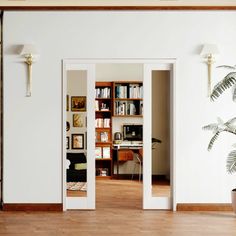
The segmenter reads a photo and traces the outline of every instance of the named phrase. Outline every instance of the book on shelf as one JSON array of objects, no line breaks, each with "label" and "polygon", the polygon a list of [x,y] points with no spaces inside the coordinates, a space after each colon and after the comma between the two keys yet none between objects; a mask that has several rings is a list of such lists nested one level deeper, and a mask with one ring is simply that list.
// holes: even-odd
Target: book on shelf
[{"label": "book on shelf", "polygon": [[102,158],[102,147],[96,147],[95,150],[95,158]]},{"label": "book on shelf", "polygon": [[139,99],[143,98],[143,86],[139,84],[130,84],[129,87],[129,98],[141,98]]},{"label": "book on shelf", "polygon": [[125,102],[121,101],[117,101],[115,104],[115,114],[118,115],[137,115],[137,109],[135,105],[132,101],[130,102],[131,101]]},{"label": "book on shelf", "polygon": [[110,152],[111,148],[110,150],[110,147],[103,147],[103,158],[110,158],[111,157]]},{"label": "book on shelf", "polygon": [[126,84],[125,86],[117,84],[115,87],[115,97],[118,98],[127,98],[127,92],[128,90]]},{"label": "book on shelf", "polygon": [[110,120],[112,119],[108,118],[103,118],[105,119],[101,118],[97,118],[95,121],[95,127],[98,128],[110,128]]},{"label": "book on shelf", "polygon": [[99,111],[99,101],[95,100],[95,111]]},{"label": "book on shelf", "polygon": [[104,128],[110,128],[110,118],[104,118],[103,124],[104,126]]},{"label": "book on shelf", "polygon": [[98,98],[110,98],[111,96],[111,89],[109,87],[105,87],[103,88],[96,88],[95,91],[95,97]]},{"label": "book on shelf", "polygon": [[103,118],[97,118],[95,121],[95,127],[98,128],[103,128],[103,121],[104,123]]}]

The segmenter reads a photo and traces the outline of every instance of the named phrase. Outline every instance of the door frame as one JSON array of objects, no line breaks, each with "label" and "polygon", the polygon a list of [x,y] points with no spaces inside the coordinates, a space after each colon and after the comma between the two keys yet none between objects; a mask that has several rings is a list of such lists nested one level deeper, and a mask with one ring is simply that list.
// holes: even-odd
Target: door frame
[{"label": "door frame", "polygon": [[[62,181],[63,185],[62,187],[63,191],[62,195],[63,203],[63,211],[70,209],[89,209],[91,210],[95,209],[95,161],[94,157],[95,149],[95,131],[94,127],[95,123],[95,107],[88,104],[93,104],[95,99],[95,95],[93,91],[90,90],[91,87],[95,87],[95,68],[94,64],[83,63],[79,60],[70,60],[66,59],[62,61],[63,65],[63,70],[62,93],[62,174]],[[67,197],[66,182],[66,126],[67,116],[66,107],[67,85],[67,70],[83,70],[87,71],[87,107],[87,136],[86,134],[87,142],[87,196],[83,197]]]},{"label": "door frame", "polygon": [[[175,110],[176,104],[176,61],[177,60],[173,59],[163,61],[158,59],[155,63],[146,63],[144,66],[144,106],[144,129],[145,131],[143,137],[143,150],[144,155],[143,162],[143,174],[144,172],[143,181],[144,184],[143,189],[144,198],[143,196],[143,209],[163,209],[176,211],[176,171],[176,149],[175,145],[176,137],[176,114]],[[152,181],[150,173],[152,172],[152,148],[150,140],[151,140],[152,124],[152,92],[148,90],[152,87],[152,70],[163,71],[170,71],[170,121],[169,125],[170,129],[170,175],[171,197],[152,197]],[[151,157],[146,159],[145,156]]]},{"label": "door frame", "polygon": [[[171,78],[170,82],[171,86],[170,97],[171,104],[170,105],[171,114],[170,118],[171,122],[170,126],[171,132],[170,140],[171,146],[170,155],[171,169],[170,173],[171,177],[172,207],[172,211],[176,211],[176,183],[175,179],[176,175],[176,163],[175,159],[176,153],[175,143],[176,137],[176,111],[175,113],[176,103],[176,59],[172,58],[159,59],[157,58],[147,59],[143,58],[137,59],[128,59],[124,58],[114,59],[102,59],[97,58],[93,59],[63,59],[62,62],[63,66],[62,85],[62,108],[66,107],[66,80],[65,82],[66,74],[66,69],[65,65],[71,64],[76,65],[80,64],[89,65],[94,65],[96,71],[96,64],[102,64],[100,63],[109,64],[142,64],[143,68],[144,99],[146,99],[145,92],[144,74],[144,70],[145,64],[156,64],[171,65]],[[65,167],[66,155],[65,156],[66,150],[66,122],[65,109],[63,109],[62,112],[62,162],[62,192],[63,210],[66,211],[66,171]],[[151,183],[150,178],[146,173],[146,171],[143,171],[143,209],[154,209],[156,208],[150,208],[151,205],[147,206],[144,201],[145,198],[150,198],[147,194],[149,191],[146,185]],[[88,176],[88,181],[92,181],[93,185],[94,195],[93,193],[94,200],[94,204],[96,200],[95,197],[95,159],[94,162],[94,173]],[[144,138],[144,155],[150,153],[146,150],[149,146],[149,144],[151,148],[151,142],[148,143]],[[144,115],[143,120],[144,130],[146,130],[148,120]],[[147,162],[144,157],[143,164],[143,168],[147,167]],[[144,113],[145,115],[145,105],[144,107]],[[96,82],[96,75],[95,80]]]}]

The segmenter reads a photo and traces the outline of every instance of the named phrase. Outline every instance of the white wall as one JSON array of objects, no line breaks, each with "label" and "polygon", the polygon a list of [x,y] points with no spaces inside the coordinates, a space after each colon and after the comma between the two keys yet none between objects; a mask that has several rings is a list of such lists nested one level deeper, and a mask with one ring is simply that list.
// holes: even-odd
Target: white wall
[{"label": "white wall", "polygon": [[[212,134],[202,131],[201,127],[215,120],[220,115],[225,121],[235,115],[235,107],[228,93],[216,102],[212,104],[207,97],[207,68],[199,54],[202,43],[216,43],[220,48],[220,56],[215,64],[235,64],[236,44],[236,15],[234,11],[170,12],[166,11],[128,12],[25,12],[6,12],[4,19],[4,202],[61,202],[62,185],[61,170],[61,159],[62,109],[61,101],[62,87],[62,78],[61,59],[66,58],[177,58],[176,101],[176,180],[176,202],[230,202],[230,190],[235,186],[235,177],[227,174],[225,168],[225,157],[231,148],[231,144],[234,140],[234,136],[227,135],[220,137],[211,153],[205,150]],[[25,97],[26,68],[14,51],[16,45],[33,42],[40,48],[40,59],[33,65],[33,95],[30,99]],[[213,78],[214,83],[221,78],[218,70],[214,70]]]}]

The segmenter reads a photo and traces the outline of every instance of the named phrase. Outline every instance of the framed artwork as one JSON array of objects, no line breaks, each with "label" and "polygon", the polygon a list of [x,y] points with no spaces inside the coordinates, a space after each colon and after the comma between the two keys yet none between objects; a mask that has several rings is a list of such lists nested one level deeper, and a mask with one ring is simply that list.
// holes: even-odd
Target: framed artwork
[{"label": "framed artwork", "polygon": [[85,123],[84,125],[84,118],[83,114],[73,114],[73,127],[84,127]]},{"label": "framed artwork", "polygon": [[84,134],[72,134],[72,149],[84,149]]},{"label": "framed artwork", "polygon": [[72,96],[71,99],[71,111],[76,111],[85,112],[86,110],[86,96]]},{"label": "framed artwork", "polygon": [[66,98],[66,111],[69,111],[69,95],[67,95]]},{"label": "framed artwork", "polygon": [[66,137],[66,149],[69,149],[70,144],[69,139],[69,137]]}]

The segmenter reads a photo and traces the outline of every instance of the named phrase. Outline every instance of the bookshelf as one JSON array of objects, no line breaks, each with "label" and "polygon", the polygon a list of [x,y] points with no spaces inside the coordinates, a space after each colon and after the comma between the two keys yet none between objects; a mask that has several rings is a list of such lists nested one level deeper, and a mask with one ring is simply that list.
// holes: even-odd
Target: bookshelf
[{"label": "bookshelf", "polygon": [[142,117],[143,115],[143,83],[139,81],[126,82],[122,81],[123,82],[114,82],[113,85],[113,116],[116,117],[126,117],[124,116],[133,117]]},{"label": "bookshelf", "polygon": [[96,115],[95,113],[96,141],[95,157],[96,163],[96,178],[111,178],[113,173],[112,172],[112,113],[112,105],[113,107],[112,98],[112,93],[113,91],[112,82],[96,82],[95,93],[95,109]]}]

